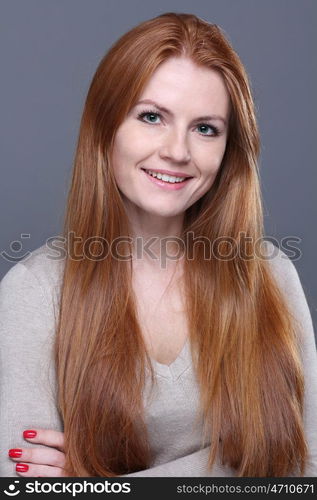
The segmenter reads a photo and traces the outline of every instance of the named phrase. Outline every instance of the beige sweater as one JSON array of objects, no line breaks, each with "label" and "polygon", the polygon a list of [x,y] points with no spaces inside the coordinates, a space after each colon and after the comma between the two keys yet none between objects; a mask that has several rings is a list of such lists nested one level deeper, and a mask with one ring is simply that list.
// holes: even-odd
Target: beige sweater
[{"label": "beige sweater", "polygon": [[[23,440],[22,431],[33,427],[63,430],[63,424],[55,406],[56,386],[52,353],[63,265],[63,260],[53,260],[49,257],[55,254],[44,245],[10,269],[0,283],[0,340],[1,352],[0,379],[0,441],[1,445],[0,464],[0,476],[16,476],[14,462],[8,458],[7,451],[11,448],[19,448],[35,446]],[[154,459],[151,468],[125,476],[186,476],[227,477],[235,475],[233,471],[217,462],[210,471],[207,467],[209,445],[201,447],[202,423],[197,419],[198,387],[192,369],[190,348],[188,341],[177,359],[169,366],[153,361],[157,379],[156,391],[151,396],[145,391],[146,420]],[[295,266],[285,254],[269,243],[270,252],[274,247],[277,254],[270,262],[274,273],[296,317],[300,321],[302,336],[302,352],[305,376],[305,430],[309,447],[309,463],[305,476],[317,476],[317,359],[313,328],[309,310]]]}]

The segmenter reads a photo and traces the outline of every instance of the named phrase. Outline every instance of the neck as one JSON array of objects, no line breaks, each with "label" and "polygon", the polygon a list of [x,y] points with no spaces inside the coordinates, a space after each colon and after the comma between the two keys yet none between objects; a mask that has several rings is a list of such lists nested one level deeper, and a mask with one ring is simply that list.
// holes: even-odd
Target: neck
[{"label": "neck", "polygon": [[144,266],[161,269],[174,268],[178,261],[182,260],[184,249],[181,237],[184,217],[184,213],[166,217],[155,214],[148,213],[139,209],[127,211],[128,216],[132,233],[131,236],[133,240],[133,262],[138,266]]}]

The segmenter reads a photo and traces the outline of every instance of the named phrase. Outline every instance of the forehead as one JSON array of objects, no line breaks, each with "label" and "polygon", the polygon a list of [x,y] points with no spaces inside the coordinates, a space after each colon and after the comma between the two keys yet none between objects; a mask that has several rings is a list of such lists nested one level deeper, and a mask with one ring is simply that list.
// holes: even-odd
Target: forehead
[{"label": "forehead", "polygon": [[222,75],[217,70],[199,66],[190,59],[186,57],[171,57],[159,65],[147,83],[141,94],[140,99],[149,99],[156,100],[170,109],[185,109],[193,108],[196,112],[198,108],[204,113],[207,111],[206,107],[213,112],[220,112],[226,115],[229,110],[229,104],[230,98]]}]

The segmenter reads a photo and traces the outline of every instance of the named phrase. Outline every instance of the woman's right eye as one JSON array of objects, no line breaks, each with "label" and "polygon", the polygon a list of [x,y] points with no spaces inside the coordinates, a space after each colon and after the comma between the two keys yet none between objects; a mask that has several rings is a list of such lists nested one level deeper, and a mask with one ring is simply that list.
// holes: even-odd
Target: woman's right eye
[{"label": "woman's right eye", "polygon": [[155,123],[153,124],[157,123],[155,122],[150,119],[150,121],[143,119],[147,116],[148,117],[154,118],[158,117],[162,118],[161,117],[160,113],[155,112],[151,111],[145,111],[138,114],[138,119],[139,119],[144,122],[149,123]]}]

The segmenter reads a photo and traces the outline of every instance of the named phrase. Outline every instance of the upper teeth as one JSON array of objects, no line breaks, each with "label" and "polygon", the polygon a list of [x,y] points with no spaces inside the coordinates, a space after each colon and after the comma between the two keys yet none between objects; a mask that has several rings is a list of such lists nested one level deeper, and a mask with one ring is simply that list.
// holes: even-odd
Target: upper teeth
[{"label": "upper teeth", "polygon": [[146,172],[152,176],[167,182],[175,183],[176,182],[181,182],[185,180],[187,178],[180,177],[176,177],[165,174],[161,174],[161,173],[149,170],[145,170]]}]

